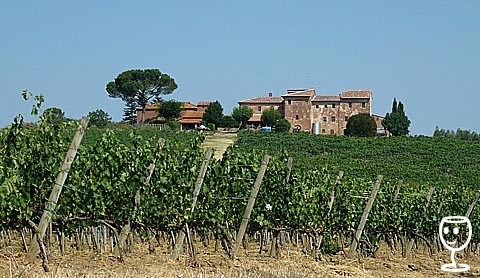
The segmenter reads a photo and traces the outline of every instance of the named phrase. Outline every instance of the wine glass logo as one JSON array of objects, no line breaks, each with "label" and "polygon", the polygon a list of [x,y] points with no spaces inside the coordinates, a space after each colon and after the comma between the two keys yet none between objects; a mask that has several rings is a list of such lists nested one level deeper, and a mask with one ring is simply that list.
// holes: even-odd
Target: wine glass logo
[{"label": "wine glass logo", "polygon": [[466,248],[469,243],[471,239],[472,233],[472,226],[470,221],[467,217],[459,216],[450,216],[442,218],[439,228],[439,233],[440,239],[443,245],[446,248],[451,251],[451,263],[446,264],[442,265],[441,270],[448,272],[459,272],[468,271],[471,267],[467,264],[457,264],[455,260],[455,252],[459,252]]}]

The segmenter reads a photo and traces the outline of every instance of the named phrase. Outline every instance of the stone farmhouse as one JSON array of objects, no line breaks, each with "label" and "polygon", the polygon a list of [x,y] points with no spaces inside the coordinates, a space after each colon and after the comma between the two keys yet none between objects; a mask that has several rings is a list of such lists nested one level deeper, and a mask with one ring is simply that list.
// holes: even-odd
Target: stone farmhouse
[{"label": "stone farmhouse", "polygon": [[249,106],[254,112],[253,116],[249,119],[249,124],[256,127],[260,125],[261,114],[265,110],[271,108],[278,109],[282,117],[290,122],[292,127],[292,131],[303,131],[321,134],[344,135],[344,131],[348,120],[351,116],[362,113],[368,114],[373,116],[377,124],[377,133],[381,134],[385,133],[384,129],[381,124],[383,117],[376,115],[372,115],[372,90],[349,90],[333,96],[323,95],[317,95],[314,88],[309,89],[293,90],[287,90],[287,93],[281,96],[273,96],[271,92],[267,97],[257,97],[237,102],[241,106]]},{"label": "stone farmhouse", "polygon": [[[200,126],[202,123],[203,114],[211,102],[206,102],[202,101],[197,103],[196,105],[189,102],[183,102],[182,104],[179,121],[181,125],[182,130],[194,129]],[[165,120],[158,116],[158,103],[146,105],[145,118],[145,122],[155,122]],[[137,124],[141,122],[141,118],[142,108],[138,107],[136,111],[136,116]]]}]

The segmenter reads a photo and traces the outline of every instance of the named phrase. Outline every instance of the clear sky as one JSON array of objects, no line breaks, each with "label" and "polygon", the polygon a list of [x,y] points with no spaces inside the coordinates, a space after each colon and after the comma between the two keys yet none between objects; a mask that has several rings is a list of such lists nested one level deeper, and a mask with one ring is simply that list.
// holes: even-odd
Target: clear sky
[{"label": "clear sky", "polygon": [[109,98],[104,86],[123,71],[136,68],[157,68],[173,77],[180,87],[169,97],[181,101],[220,100],[225,112],[230,113],[239,100],[268,94],[281,95],[288,89],[314,87],[318,94],[338,95],[342,91],[350,89],[372,89],[374,98],[373,112],[380,115],[389,112],[394,97],[403,102],[407,113],[412,122],[411,133],[431,135],[436,125],[442,128],[480,130],[480,0],[324,1],[10,1],[0,0],[0,127],[7,126],[18,113],[28,114],[31,105],[23,102],[20,93],[25,88],[46,98],[45,108],[55,106],[65,111],[67,117],[78,118],[96,109],[103,109],[117,121],[121,121],[123,105],[121,100]]}]

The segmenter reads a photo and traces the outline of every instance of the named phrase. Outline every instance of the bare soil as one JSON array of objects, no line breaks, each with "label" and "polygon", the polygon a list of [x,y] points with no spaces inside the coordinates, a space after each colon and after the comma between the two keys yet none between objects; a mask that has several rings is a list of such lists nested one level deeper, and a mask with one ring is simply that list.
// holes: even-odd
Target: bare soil
[{"label": "bare soil", "polygon": [[156,254],[150,255],[146,246],[138,246],[131,252],[126,254],[124,263],[119,262],[118,257],[108,254],[100,254],[94,250],[72,251],[62,256],[55,250],[50,257],[49,262],[50,272],[45,274],[39,258],[34,264],[27,264],[26,254],[19,250],[1,249],[0,258],[0,277],[224,277],[228,278],[239,277],[395,277],[480,277],[480,257],[468,256],[457,254],[458,262],[467,263],[471,266],[471,270],[465,273],[454,275],[442,272],[440,268],[443,263],[447,263],[449,259],[449,252],[444,252],[431,256],[427,254],[417,253],[411,258],[406,259],[398,255],[391,255],[388,251],[380,252],[377,258],[346,259],[342,253],[332,256],[324,256],[320,262],[294,249],[282,249],[280,258],[276,259],[252,249],[247,254],[244,250],[236,260],[232,260],[221,250],[214,252],[210,248],[197,253],[195,260],[187,255],[183,255],[179,261],[170,261],[170,250],[157,248]]}]

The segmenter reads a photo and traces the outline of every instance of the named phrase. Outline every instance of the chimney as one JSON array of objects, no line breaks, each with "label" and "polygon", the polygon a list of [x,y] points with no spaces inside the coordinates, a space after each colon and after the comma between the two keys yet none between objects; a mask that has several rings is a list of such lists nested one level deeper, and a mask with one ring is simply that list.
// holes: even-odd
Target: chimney
[{"label": "chimney", "polygon": [[272,92],[269,92],[268,96],[271,97],[273,96]]}]

